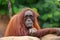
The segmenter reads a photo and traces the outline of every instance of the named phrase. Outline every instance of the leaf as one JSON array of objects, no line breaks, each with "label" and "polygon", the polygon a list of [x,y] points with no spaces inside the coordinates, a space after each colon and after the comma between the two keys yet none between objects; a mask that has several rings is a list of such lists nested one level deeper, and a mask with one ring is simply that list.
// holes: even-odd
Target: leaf
[{"label": "leaf", "polygon": [[20,5],[18,9],[16,6],[13,6],[13,10],[15,14],[16,13],[20,12],[23,8],[24,7]]},{"label": "leaf", "polygon": [[48,23],[44,23],[43,26],[43,28],[52,28],[53,26],[53,25]]},{"label": "leaf", "polygon": [[1,15],[5,15],[6,11],[4,10],[0,10],[0,13]]},{"label": "leaf", "polygon": [[38,12],[37,9],[38,8],[33,8],[34,11]]},{"label": "leaf", "polygon": [[5,5],[9,3],[5,0],[2,0],[1,3],[3,5]]},{"label": "leaf", "polygon": [[42,16],[41,15],[41,19],[45,21],[48,19],[48,15],[46,14]]},{"label": "leaf", "polygon": [[51,28],[58,27],[60,25],[57,23],[44,23],[42,27],[45,28]]},{"label": "leaf", "polygon": [[18,9],[15,5],[13,8],[14,13],[17,13],[19,11],[19,7]]},{"label": "leaf", "polygon": [[15,1],[16,0],[11,0],[11,4],[12,2],[14,5]]},{"label": "leaf", "polygon": [[54,16],[60,16],[60,12],[56,11],[54,12]]},{"label": "leaf", "polygon": [[48,15],[49,18],[52,18],[53,16],[52,12],[51,14],[50,12]]}]

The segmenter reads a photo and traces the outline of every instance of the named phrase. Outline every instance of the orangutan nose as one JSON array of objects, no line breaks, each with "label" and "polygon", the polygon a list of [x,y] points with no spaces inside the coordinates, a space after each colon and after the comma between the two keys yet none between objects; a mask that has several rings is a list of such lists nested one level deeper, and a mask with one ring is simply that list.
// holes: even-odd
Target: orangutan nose
[{"label": "orangutan nose", "polygon": [[30,21],[28,22],[32,21],[29,17],[27,20],[28,21]]}]

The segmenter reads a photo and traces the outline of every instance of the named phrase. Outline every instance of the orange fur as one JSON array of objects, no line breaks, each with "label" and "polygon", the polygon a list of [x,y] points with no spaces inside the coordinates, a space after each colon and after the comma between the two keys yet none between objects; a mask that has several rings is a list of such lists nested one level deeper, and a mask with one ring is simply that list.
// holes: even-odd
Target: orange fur
[{"label": "orange fur", "polygon": [[29,8],[24,8],[20,13],[13,16],[10,21],[8,25],[4,36],[19,36],[28,35],[28,31],[25,26],[24,24],[24,20],[22,19],[24,19],[24,15],[25,11],[30,10],[33,12],[34,16],[34,26],[32,26],[38,30],[40,29],[39,25],[38,24],[37,17],[39,16],[38,13]]},{"label": "orange fur", "polygon": [[33,10],[29,8],[24,8],[20,13],[13,16],[10,21],[8,25],[4,36],[25,36],[29,35],[28,31],[24,24],[24,20],[22,19],[24,19],[24,15],[25,11],[30,10],[33,12],[34,16],[34,24],[33,28],[36,28],[37,30],[37,31],[33,36],[41,37],[47,34],[49,34],[56,33],[58,30],[51,28],[46,29],[42,29],[40,28],[38,23],[37,18],[39,15],[38,13]]}]

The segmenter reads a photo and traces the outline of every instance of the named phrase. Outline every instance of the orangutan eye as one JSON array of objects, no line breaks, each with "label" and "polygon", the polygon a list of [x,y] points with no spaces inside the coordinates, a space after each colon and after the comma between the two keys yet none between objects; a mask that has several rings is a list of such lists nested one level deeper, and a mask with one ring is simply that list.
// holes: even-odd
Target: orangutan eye
[{"label": "orangutan eye", "polygon": [[33,15],[28,15],[31,17],[33,17]]},{"label": "orangutan eye", "polygon": [[34,16],[32,15],[25,15],[24,20],[26,21],[29,17],[33,22],[34,20]]},{"label": "orangutan eye", "polygon": [[24,17],[27,18],[29,16],[27,15]]}]

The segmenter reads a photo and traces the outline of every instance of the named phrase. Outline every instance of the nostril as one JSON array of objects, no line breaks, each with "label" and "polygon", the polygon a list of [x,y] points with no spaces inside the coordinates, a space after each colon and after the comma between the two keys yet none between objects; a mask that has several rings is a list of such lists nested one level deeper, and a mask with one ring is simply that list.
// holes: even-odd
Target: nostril
[{"label": "nostril", "polygon": [[31,19],[26,19],[29,21],[31,21]]},{"label": "nostril", "polygon": [[28,21],[30,21],[29,19]]}]

